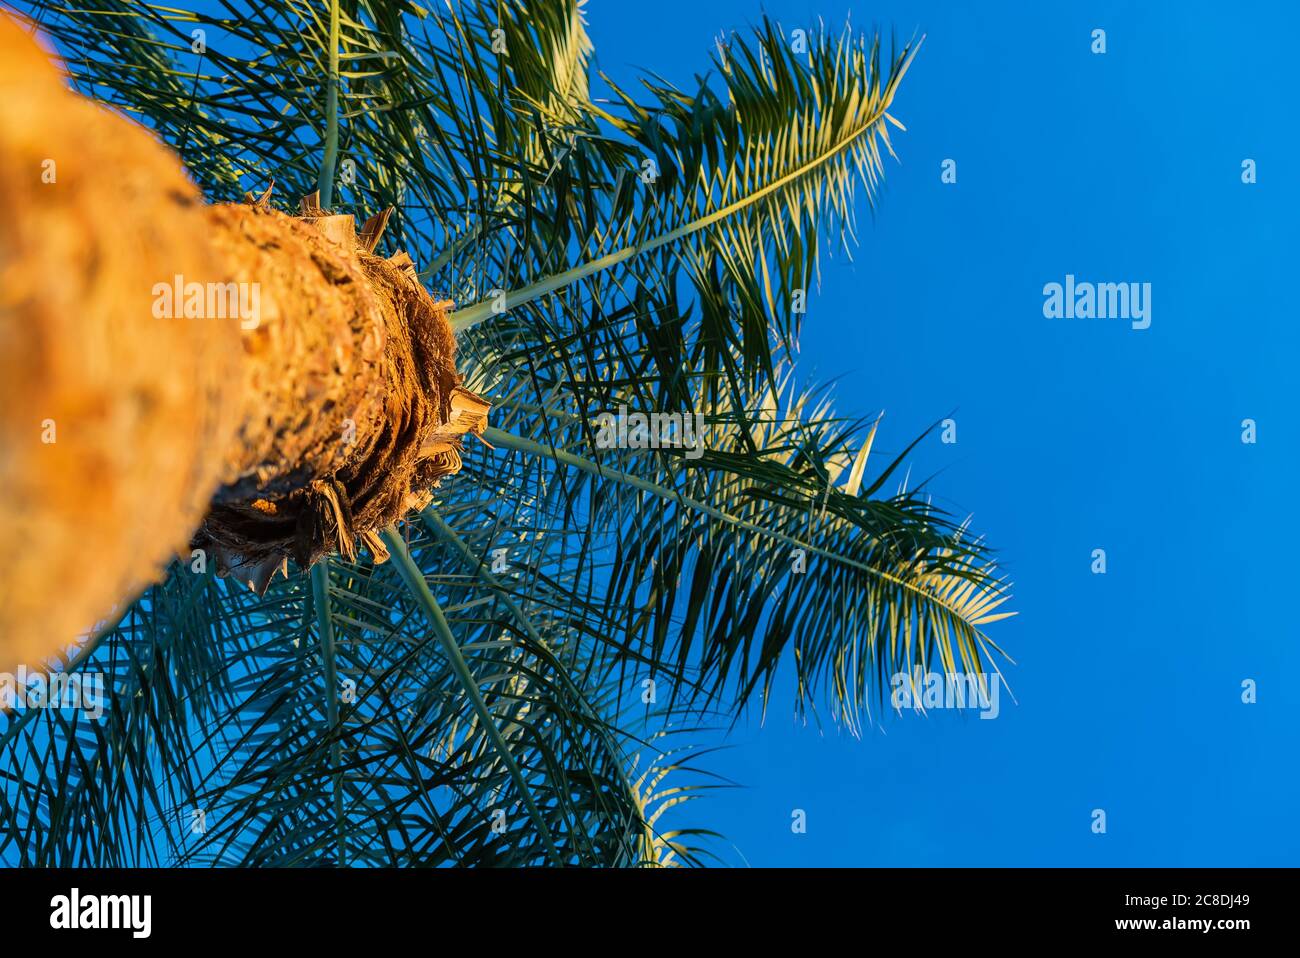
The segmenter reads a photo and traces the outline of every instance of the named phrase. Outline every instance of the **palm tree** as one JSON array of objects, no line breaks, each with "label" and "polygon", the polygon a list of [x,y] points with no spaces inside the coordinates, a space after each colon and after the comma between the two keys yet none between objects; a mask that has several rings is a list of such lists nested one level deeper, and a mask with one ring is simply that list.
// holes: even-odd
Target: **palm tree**
[{"label": "palm tree", "polygon": [[[835,416],[826,389],[800,390],[790,369],[821,243],[851,240],[858,185],[872,201],[890,146],[891,104],[916,48],[883,53],[880,37],[805,31],[797,44],[772,20],[719,41],[712,77],[682,91],[655,77],[595,100],[581,0],[468,2],[438,14],[407,0],[224,0],[216,17],[123,0],[73,10],[51,1],[27,9],[58,47],[77,91],[119,110],[170,146],[210,204],[199,203],[148,142],[115,148],[162,185],[175,261],[283,289],[317,288],[294,263],[331,278],[320,307],[290,316],[307,333],[255,376],[230,335],[193,322],[103,347],[117,368],[94,387],[149,389],[174,366],[176,423],[135,420],[131,461],[104,466],[127,489],[88,490],[45,460],[15,458],[64,521],[32,530],[18,581],[37,634],[61,636],[70,619],[51,608],[82,589],[124,600],[64,662],[68,674],[103,675],[109,690],[102,721],[53,709],[14,711],[1,733],[0,857],[31,864],[671,864],[703,860],[700,832],[667,828],[660,813],[710,787],[689,731],[769,697],[780,662],[794,670],[798,711],[822,704],[853,731],[882,701],[891,675],[919,666],[982,674],[999,651],[983,631],[1008,595],[986,546],[907,481],[886,491],[913,446],[868,473],[878,422]],[[394,414],[374,407],[382,363],[366,331],[382,327],[389,339],[433,345],[410,355],[410,374],[429,381],[402,394],[427,408],[396,493],[358,521],[354,480],[329,444],[347,410],[382,435]],[[40,57],[26,54],[0,73],[0,155],[60,109],[125,144],[136,128],[46,85],[44,106],[18,113],[8,87]],[[598,438],[600,414],[620,409],[704,417],[700,448],[610,448]],[[33,296],[44,328],[80,371],[94,366],[76,332],[95,319],[84,305],[73,319],[45,301],[54,262],[12,245]],[[287,487],[312,490],[308,536],[246,534],[250,502]],[[112,229],[148,238],[159,209],[135,181],[108,190]],[[107,316],[132,281],[151,286],[159,264],[129,264],[129,248],[93,303]],[[84,232],[101,226],[30,201],[18,211]],[[42,392],[76,423],[79,382]],[[161,579],[130,600],[154,557],[179,552]],[[81,570],[87,538],[126,559]],[[100,519],[96,496],[112,494],[141,512]],[[276,196],[298,198],[309,225],[273,211]],[[146,483],[164,460],[178,479],[162,490]],[[321,350],[342,344],[344,359],[318,369]],[[221,486],[193,541],[203,495]],[[193,558],[196,543],[217,551],[213,568]],[[7,503],[0,528],[24,528]],[[328,214],[366,223],[356,236]],[[11,392],[39,388],[16,374]]]}]

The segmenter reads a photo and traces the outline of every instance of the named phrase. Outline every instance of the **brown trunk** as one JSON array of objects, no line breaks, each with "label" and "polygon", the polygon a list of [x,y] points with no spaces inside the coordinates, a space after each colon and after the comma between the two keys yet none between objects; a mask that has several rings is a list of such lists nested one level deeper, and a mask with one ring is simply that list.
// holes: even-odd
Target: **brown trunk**
[{"label": "brown trunk", "polygon": [[[383,228],[376,217],[357,240],[351,216],[328,216],[307,199],[302,220],[274,212],[261,200],[250,206],[211,207],[212,234],[238,282],[259,285],[260,315],[254,328],[242,330],[245,355],[241,431],[227,458],[223,484],[194,544],[213,552],[223,572],[230,569],[260,590],[290,556],[305,568],[329,552],[354,557],[358,537],[369,544],[378,559],[387,558],[376,532],[429,501],[430,491],[442,477],[460,470],[459,437],[484,427],[487,404],[459,386],[446,302],[435,302],[418,281],[411,261],[403,252],[387,260],[371,253]],[[456,426],[452,408],[477,410],[477,417]],[[454,431],[446,445],[430,449],[450,423]]]},{"label": "brown trunk", "polygon": [[353,556],[359,539],[384,559],[377,531],[428,500],[433,484],[460,469],[459,440],[485,425],[487,404],[459,386],[446,303],[434,303],[403,253],[385,260],[373,254],[385,218],[375,218],[357,240],[349,217],[332,217],[308,203],[302,219],[275,212],[267,204],[205,206],[175,156],[134,123],[70,92],[41,49],[13,21],[0,16],[0,356],[0,632],[0,669],[50,655],[153,580],[173,555],[201,548],[216,571],[230,571],[261,590],[290,557],[305,567],[331,551]]}]

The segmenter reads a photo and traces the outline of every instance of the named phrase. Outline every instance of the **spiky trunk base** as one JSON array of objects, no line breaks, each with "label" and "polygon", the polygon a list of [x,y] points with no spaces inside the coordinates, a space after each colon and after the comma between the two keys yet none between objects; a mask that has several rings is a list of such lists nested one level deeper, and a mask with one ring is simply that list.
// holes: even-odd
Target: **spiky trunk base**
[{"label": "spiky trunk base", "polygon": [[[193,546],[213,551],[222,572],[232,571],[261,591],[289,557],[305,568],[330,552],[353,558],[360,539],[380,561],[387,557],[377,532],[430,499],[430,490],[460,467],[460,440],[466,431],[481,432],[488,404],[460,386],[446,302],[435,302],[417,279],[413,265],[404,252],[385,260],[372,253],[382,229],[373,220],[358,241],[350,216],[330,216],[306,199],[306,217],[298,220],[270,210],[264,198],[252,205],[212,207],[214,233],[239,282],[261,282],[262,319],[242,336],[246,353],[241,440],[232,450],[227,474]],[[478,412],[462,423],[452,410]]]}]

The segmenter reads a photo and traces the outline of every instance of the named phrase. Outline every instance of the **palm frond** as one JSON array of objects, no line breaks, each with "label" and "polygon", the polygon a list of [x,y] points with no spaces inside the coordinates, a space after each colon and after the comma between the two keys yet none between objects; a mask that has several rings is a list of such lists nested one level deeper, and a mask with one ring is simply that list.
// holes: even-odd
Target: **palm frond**
[{"label": "palm frond", "polygon": [[571,609],[588,617],[583,630],[635,660],[666,670],[683,702],[711,703],[724,696],[739,710],[756,690],[765,698],[781,660],[794,657],[797,704],[805,708],[827,693],[838,718],[857,728],[857,715],[885,695],[893,675],[921,666],[984,675],[999,651],[983,630],[1009,595],[989,549],[917,487],[883,491],[917,440],[864,481],[876,424],[836,418],[827,395],[796,391],[787,375],[778,387],[758,392],[742,410],[713,404],[694,457],[681,448],[603,449],[582,417],[556,409],[507,415],[484,438],[499,452],[468,458],[470,475],[490,480],[498,488],[531,490],[539,523],[580,530],[581,553],[608,562],[583,584],[591,593]]},{"label": "palm frond", "polygon": [[281,579],[261,598],[238,585],[181,569],[149,592],[79,662],[84,675],[104,673],[104,721],[89,721],[83,710],[38,709],[11,714],[0,735],[6,773],[0,779],[0,860],[16,864],[497,865],[542,864],[628,865],[638,863],[646,827],[628,771],[639,742],[611,724],[607,692],[583,690],[580,651],[563,645],[557,634],[544,649],[514,635],[514,616],[490,595],[476,595],[455,558],[412,529],[411,559],[441,571],[420,580],[447,598],[440,604],[463,657],[460,670],[443,654],[397,567],[329,563],[327,572]]}]

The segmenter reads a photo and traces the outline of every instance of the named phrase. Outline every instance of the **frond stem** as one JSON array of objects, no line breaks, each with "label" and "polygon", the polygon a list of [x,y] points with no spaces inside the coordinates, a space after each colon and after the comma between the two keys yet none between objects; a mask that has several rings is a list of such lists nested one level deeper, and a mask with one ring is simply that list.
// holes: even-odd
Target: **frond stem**
[{"label": "frond stem", "polygon": [[339,127],[339,92],[340,0],[330,0],[329,49],[329,70],[327,79],[326,92],[324,152],[318,178],[319,203],[327,211],[331,206],[334,175],[338,149]]},{"label": "frond stem", "polygon": [[526,453],[543,456],[593,475],[625,484],[704,514],[740,529],[820,555],[916,594],[927,602],[936,604],[960,621],[966,622],[965,617],[941,598],[911,583],[892,574],[797,538],[732,515],[723,510],[636,476],[608,468],[552,446],[516,436],[489,425],[483,433],[484,440],[494,448],[504,447]]},{"label": "frond stem", "polygon": [[346,866],[346,831],[345,824],[342,765],[342,744],[338,737],[339,727],[338,687],[335,641],[329,593],[329,559],[324,557],[311,568],[310,574],[314,607],[319,630],[323,662],[326,699],[326,715],[329,732],[334,739],[330,746],[330,764],[334,768],[333,791],[337,841],[337,860],[340,867]]},{"label": "frond stem", "polygon": [[393,559],[400,576],[425,613],[459,681],[493,746],[500,756],[517,788],[528,813],[545,841],[547,858],[555,863],[555,840],[532,797],[522,773],[483,698],[477,682],[464,658],[441,608],[432,594],[422,573],[410,555],[403,538],[393,525],[382,531],[381,536]]},{"label": "frond stem", "polygon": [[[527,303],[639,255],[678,241],[744,209],[811,173],[849,148],[861,137],[885,122],[885,115],[892,102],[894,88],[905,73],[915,53],[914,49],[903,62],[887,87],[877,108],[859,130],[789,173],[725,206],[642,243],[630,246],[507,293],[505,299],[506,309]],[[451,321],[454,332],[468,329],[494,315],[495,304],[493,300],[485,300],[452,314]]]}]

